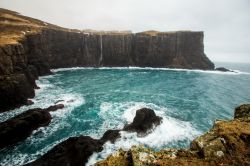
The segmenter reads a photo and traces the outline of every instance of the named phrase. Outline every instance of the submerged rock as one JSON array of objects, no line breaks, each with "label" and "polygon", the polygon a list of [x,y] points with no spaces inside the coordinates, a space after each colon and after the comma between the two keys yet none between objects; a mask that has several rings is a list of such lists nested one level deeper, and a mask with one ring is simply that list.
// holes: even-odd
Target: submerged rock
[{"label": "submerged rock", "polygon": [[225,72],[234,72],[226,68],[222,67],[217,67],[219,68],[215,68],[215,70]]},{"label": "submerged rock", "polygon": [[45,126],[49,124],[51,120],[51,116],[48,111],[43,111],[45,110],[39,108],[35,108],[27,111],[23,113],[4,122],[0,123],[0,139],[1,137],[0,145],[0,149],[24,140],[29,136],[31,135],[32,131],[33,131],[42,126]]},{"label": "submerged rock", "polygon": [[227,121],[216,121],[212,129],[203,135],[200,136],[193,140],[191,144],[189,149],[165,149],[155,152],[151,149],[139,146],[133,147],[127,151],[121,150],[110,156],[106,159],[98,162],[94,165],[102,166],[106,166],[121,165],[125,166],[132,165],[136,165],[140,166],[145,165],[209,165],[250,165],[250,127],[249,112],[250,104],[246,104],[240,106],[235,109],[235,119]]},{"label": "submerged rock", "polygon": [[140,135],[145,135],[155,126],[159,125],[161,122],[162,118],[158,116],[156,116],[155,112],[152,110],[147,108],[143,108],[136,111],[136,115],[132,123],[125,126],[123,130],[125,131],[136,132]]},{"label": "submerged rock", "polygon": [[64,108],[64,105],[62,104],[58,104],[51,106],[47,108],[46,107],[46,111],[47,111],[51,112],[52,110],[52,112],[57,110],[60,109]]},{"label": "submerged rock", "polygon": [[29,166],[82,166],[87,162],[89,157],[95,152],[100,152],[102,149],[102,145],[103,145],[101,141],[94,139],[88,136],[81,136],[77,137],[72,137],[67,139],[67,140],[60,143],[53,148],[40,158],[37,160],[26,165]]}]

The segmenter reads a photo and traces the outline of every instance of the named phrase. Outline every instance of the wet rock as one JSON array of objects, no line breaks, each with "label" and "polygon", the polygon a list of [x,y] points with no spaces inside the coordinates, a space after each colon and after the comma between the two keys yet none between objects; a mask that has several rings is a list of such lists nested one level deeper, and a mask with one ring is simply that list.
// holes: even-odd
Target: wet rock
[{"label": "wet rock", "polygon": [[82,166],[87,162],[89,157],[95,152],[100,152],[102,149],[102,142],[100,141],[87,136],[81,136],[77,137],[73,137],[66,140],[60,143],[53,148],[40,158],[37,160],[26,165],[31,166]]},{"label": "wet rock", "polygon": [[215,70],[225,72],[232,72],[232,71],[223,67],[217,67],[219,68],[215,68]]},{"label": "wet rock", "polygon": [[51,106],[45,109],[47,111],[51,112],[52,110],[52,112],[57,110],[60,109],[64,108],[64,105],[62,104],[58,104]]},{"label": "wet rock", "polygon": [[131,124],[125,125],[124,129],[123,130],[125,131],[136,132],[140,135],[143,136],[147,134],[155,126],[159,125],[161,122],[162,118],[158,116],[156,116],[155,112],[152,110],[147,108],[143,108],[136,111],[136,115]]},{"label": "wet rock", "polygon": [[120,138],[121,137],[120,134],[120,130],[107,130],[104,134],[100,140],[102,140],[104,142],[111,141],[109,142],[114,143],[116,139]]},{"label": "wet rock", "polygon": [[234,118],[250,118],[250,104],[244,104],[240,106],[236,108],[235,107],[235,111]]},{"label": "wet rock", "polygon": [[31,100],[27,100],[26,106],[27,105],[33,105],[35,103]]},{"label": "wet rock", "polygon": [[57,104],[64,101],[65,100],[59,100],[54,103]]},{"label": "wet rock", "polygon": [[39,108],[35,108],[37,109],[32,109],[18,115],[4,122],[0,123],[0,139],[1,137],[0,145],[0,149],[19,142],[24,140],[29,136],[31,135],[33,131],[42,126],[45,126],[49,124],[51,120],[51,116],[48,112],[41,109]]}]

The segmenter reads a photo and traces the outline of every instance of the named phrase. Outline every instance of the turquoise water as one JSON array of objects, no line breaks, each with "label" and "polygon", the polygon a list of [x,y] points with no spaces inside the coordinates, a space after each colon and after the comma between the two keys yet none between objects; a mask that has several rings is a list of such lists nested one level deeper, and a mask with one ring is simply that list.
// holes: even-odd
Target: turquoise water
[{"label": "turquoise water", "polygon": [[90,68],[79,68],[55,70],[55,74],[50,76],[42,77],[36,82],[42,88],[36,91],[36,97],[32,100],[36,103],[31,106],[25,106],[10,112],[1,113],[0,121],[3,121],[20,113],[30,108],[40,107],[45,108],[60,100],[64,100],[59,102],[65,104],[65,108],[52,113],[53,120],[49,126],[38,129],[26,140],[15,146],[10,147],[1,151],[0,156],[0,165],[21,165],[37,158],[53,147],[56,144],[66,139],[71,136],[88,135],[99,139],[105,131],[109,129],[118,129],[123,127],[125,123],[130,123],[133,119],[136,110],[143,107],[148,107],[154,109],[157,114],[163,117],[163,123],[155,129],[152,133],[145,137],[141,138],[134,133],[122,133],[122,137],[114,144],[107,143],[101,153],[95,154],[91,157],[89,164],[108,155],[121,147],[126,149],[133,145],[143,144],[156,150],[166,147],[188,147],[191,140],[209,129],[213,124],[216,119],[231,119],[233,116],[233,109],[237,106],[242,103],[250,102],[250,64],[223,64],[222,66],[241,71],[234,73],[227,73],[212,71],[186,70],[127,68],[117,68],[113,69],[109,68],[96,69]]}]

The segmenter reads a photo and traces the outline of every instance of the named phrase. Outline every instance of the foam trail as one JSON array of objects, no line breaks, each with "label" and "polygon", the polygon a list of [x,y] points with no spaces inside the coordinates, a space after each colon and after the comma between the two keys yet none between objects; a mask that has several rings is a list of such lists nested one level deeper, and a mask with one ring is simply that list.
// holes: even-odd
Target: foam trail
[{"label": "foam trail", "polygon": [[229,75],[250,75],[250,73],[248,72],[244,72],[237,70],[229,69],[233,72],[227,72],[211,70],[207,70],[191,69],[187,69],[169,68],[162,68],[144,67],[136,67],[130,66],[128,67],[97,67],[99,68],[93,67],[78,67],[68,68],[52,69],[53,72],[69,71],[78,70],[153,70],[168,71],[172,71],[189,72],[203,73],[212,74]]}]

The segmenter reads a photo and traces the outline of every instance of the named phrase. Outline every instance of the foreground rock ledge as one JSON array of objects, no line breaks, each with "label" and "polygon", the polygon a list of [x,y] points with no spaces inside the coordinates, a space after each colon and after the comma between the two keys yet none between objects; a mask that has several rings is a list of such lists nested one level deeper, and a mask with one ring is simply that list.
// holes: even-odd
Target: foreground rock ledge
[{"label": "foreground rock ledge", "polygon": [[139,166],[146,165],[202,165],[250,165],[250,104],[245,104],[240,106],[235,109],[235,119],[228,121],[216,121],[212,129],[203,135],[193,140],[191,144],[189,149],[164,149],[158,152],[154,152],[153,150],[146,148],[142,146],[135,146],[130,149],[131,150],[125,151],[121,149],[117,152],[106,159],[99,162],[94,165],[99,166],[112,166],[116,165],[122,166],[135,165]]}]

